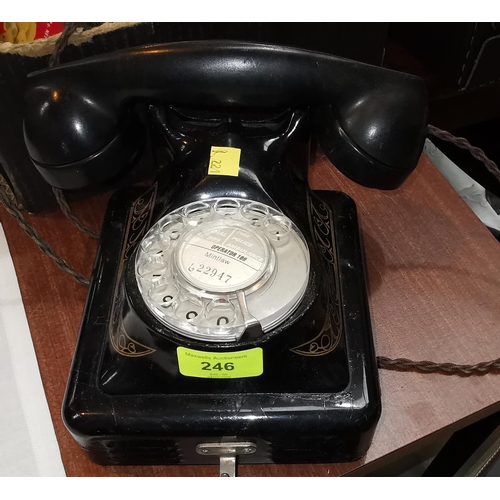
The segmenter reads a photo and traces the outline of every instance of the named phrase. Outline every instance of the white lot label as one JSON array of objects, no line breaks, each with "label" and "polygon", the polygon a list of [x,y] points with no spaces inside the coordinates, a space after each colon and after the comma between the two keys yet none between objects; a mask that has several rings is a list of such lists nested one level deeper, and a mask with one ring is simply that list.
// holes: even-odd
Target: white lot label
[{"label": "white lot label", "polygon": [[229,226],[219,223],[214,223],[191,231],[180,245],[178,259],[180,269],[185,279],[195,286],[208,291],[219,292],[235,291],[245,288],[258,280],[265,272],[269,259],[269,247],[267,241],[254,230],[247,230],[237,226]]}]

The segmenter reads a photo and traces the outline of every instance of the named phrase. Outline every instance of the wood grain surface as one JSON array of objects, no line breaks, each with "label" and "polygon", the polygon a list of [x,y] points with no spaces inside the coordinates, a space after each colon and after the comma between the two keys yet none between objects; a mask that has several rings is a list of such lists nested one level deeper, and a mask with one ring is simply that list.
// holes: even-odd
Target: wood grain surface
[{"label": "wood grain surface", "polygon": [[[363,188],[346,179],[319,153],[311,171],[310,184],[314,189],[337,189],[352,195],[358,206],[367,260],[369,283],[369,297],[377,354],[392,357],[404,357],[442,362],[474,363],[500,356],[500,246],[426,157],[422,157],[418,166],[405,185],[396,191],[384,192]],[[102,467],[91,463],[66,430],[61,420],[60,409],[86,297],[86,288],[78,284],[46,258],[1,206],[0,215],[16,270],[46,394],[66,471],[69,476],[181,476],[218,475],[217,466]],[[361,472],[399,453],[407,453],[444,430],[449,432],[500,408],[500,374],[468,377],[398,372],[381,370],[383,413],[370,450],[363,460],[349,464],[280,465],[249,465],[239,467],[239,476],[333,476],[355,471]],[[90,240],[73,227],[59,211],[47,214],[29,217],[42,236],[79,271],[89,276],[98,242]],[[100,228],[107,196],[103,196],[74,204],[74,211],[93,228]]]}]

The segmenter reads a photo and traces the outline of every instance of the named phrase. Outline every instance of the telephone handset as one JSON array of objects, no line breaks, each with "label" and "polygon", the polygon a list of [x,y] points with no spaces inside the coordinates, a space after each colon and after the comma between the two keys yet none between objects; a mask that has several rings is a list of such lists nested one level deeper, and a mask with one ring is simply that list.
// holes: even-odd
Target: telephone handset
[{"label": "telephone handset", "polygon": [[30,76],[26,100],[25,137],[31,158],[47,181],[57,187],[71,189],[102,181],[117,174],[124,164],[134,160],[144,139],[132,117],[127,112],[127,106],[137,100],[167,103],[174,106],[230,109],[237,108],[263,109],[268,108],[307,107],[316,108],[318,114],[315,118],[320,143],[328,157],[345,175],[367,186],[385,189],[397,188],[416,166],[425,140],[427,113],[425,84],[416,77],[332,56],[298,49],[236,42],[205,41],[155,45],[123,50],[37,72]]},{"label": "telephone handset", "polygon": [[394,189],[415,169],[425,139],[427,114],[425,84],[415,77],[331,56],[292,48],[235,42],[206,41],[144,46],[95,57],[29,75],[24,138],[33,162],[47,181],[57,188],[74,189],[105,183],[152,163],[156,173],[150,184],[119,189],[110,200],[63,408],[64,424],[95,461],[105,464],[216,463],[228,454],[242,462],[335,462],[357,460],[368,450],[381,410],[379,385],[369,317],[362,250],[354,202],[341,192],[311,191],[307,179],[312,137],[316,138],[329,159],[348,177],[371,188]]}]

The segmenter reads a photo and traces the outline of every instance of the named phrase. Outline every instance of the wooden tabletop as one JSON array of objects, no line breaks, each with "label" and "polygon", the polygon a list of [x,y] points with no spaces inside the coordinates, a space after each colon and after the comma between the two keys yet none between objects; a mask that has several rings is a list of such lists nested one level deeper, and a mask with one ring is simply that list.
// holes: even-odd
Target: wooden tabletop
[{"label": "wooden tabletop", "polygon": [[[320,154],[311,171],[311,186],[316,189],[337,189],[352,195],[358,206],[366,252],[369,282],[369,297],[377,355],[459,363],[473,363],[500,357],[500,246],[426,157],[422,157],[417,169],[402,188],[392,192],[375,191],[356,185],[344,177]],[[16,270],[46,394],[67,475],[72,476],[179,476],[218,475],[217,466],[105,467],[92,464],[66,430],[61,419],[60,410],[87,290],[58,268],[45,256],[1,206],[0,215]],[[381,381],[383,411],[372,445],[364,459],[350,464],[280,465],[248,465],[239,467],[239,476],[333,476],[355,471],[361,472],[399,453],[408,453],[443,430],[451,432],[500,408],[500,374],[466,377],[435,374],[406,373],[381,370]],[[58,210],[47,214],[28,217],[42,235],[69,263],[89,277],[98,243],[83,236]],[[94,228],[100,227],[106,202],[106,195],[74,204],[76,214]]]}]

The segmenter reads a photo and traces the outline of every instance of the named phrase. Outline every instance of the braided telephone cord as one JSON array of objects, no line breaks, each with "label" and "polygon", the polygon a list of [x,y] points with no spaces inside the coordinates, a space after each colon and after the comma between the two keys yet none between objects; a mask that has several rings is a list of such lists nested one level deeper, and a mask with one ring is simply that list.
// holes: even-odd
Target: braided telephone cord
[{"label": "braided telephone cord", "polygon": [[[17,204],[13,193],[5,179],[0,174],[0,200],[8,212],[13,216],[28,235],[38,245],[42,252],[54,261],[58,267],[72,276],[80,284],[88,286],[90,281],[84,276],[76,271],[63,259],[55,252],[51,246],[42,239],[36,230],[27,220],[21,212]],[[99,238],[97,234],[77,219],[72,212],[61,190],[53,188],[56,199],[62,211],[73,224],[86,235],[93,238]],[[49,68],[58,64],[62,52],[67,46],[70,38],[78,27],[76,23],[65,23],[64,29],[56,43],[55,49],[49,61]]]},{"label": "braided telephone cord", "polygon": [[68,44],[70,38],[73,34],[77,28],[77,23],[65,23],[64,28],[62,32],[55,45],[54,51],[51,56],[49,60],[49,67],[53,67],[59,64],[61,54]]},{"label": "braided telephone cord", "polygon": [[469,151],[473,157],[482,162],[490,173],[500,182],[500,170],[496,163],[487,157],[483,150],[477,147],[472,146],[465,138],[457,137],[450,133],[433,126],[429,124],[428,129],[428,133],[442,140],[453,143],[455,146]]},{"label": "braided telephone cord", "polygon": [[99,234],[94,231],[79,220],[72,212],[63,193],[60,189],[53,187],[52,189],[60,208],[63,213],[70,221],[74,226],[87,236],[95,239],[99,239]]},{"label": "braided telephone cord", "polygon": [[[403,358],[392,359],[387,357],[379,356],[377,359],[379,368],[390,370],[409,371],[416,371],[428,373],[437,372],[444,374],[469,376],[472,375],[482,375],[493,372],[500,372],[500,358],[472,365],[448,363],[438,363],[424,360],[422,361],[416,361]],[[473,157],[482,162],[490,173],[500,182],[500,170],[494,161],[488,158],[482,149],[473,146],[464,138],[454,136],[450,133],[433,126],[429,124],[428,129],[428,134],[434,136],[442,140],[452,143],[458,147],[469,151]]]},{"label": "braided telephone cord", "polygon": [[6,187],[7,184],[1,175],[0,190],[0,201],[6,209],[17,221],[30,238],[34,240],[44,254],[53,260],[59,268],[68,273],[80,284],[87,286],[89,285],[89,280],[84,276],[71,268],[71,266],[55,252],[51,246],[42,239],[36,230],[27,220],[21,212],[12,198],[8,195],[9,191]]},{"label": "braided telephone cord", "polygon": [[416,371],[428,373],[436,372],[451,375],[462,375],[466,376],[475,375],[482,375],[496,371],[500,371],[500,358],[485,362],[481,362],[473,365],[449,363],[439,363],[428,361],[416,361],[404,358],[400,358],[392,359],[387,357],[377,356],[378,367],[382,369],[404,371]]}]

